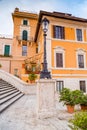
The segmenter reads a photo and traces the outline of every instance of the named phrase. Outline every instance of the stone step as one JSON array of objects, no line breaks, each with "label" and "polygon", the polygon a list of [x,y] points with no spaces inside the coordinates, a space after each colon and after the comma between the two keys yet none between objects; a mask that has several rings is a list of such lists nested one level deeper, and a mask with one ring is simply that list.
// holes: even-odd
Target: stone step
[{"label": "stone step", "polygon": [[7,81],[1,80],[0,79],[0,83],[8,83],[9,84]]},{"label": "stone step", "polygon": [[15,87],[6,87],[8,88],[4,88],[0,89],[0,92],[6,91],[14,88]]},{"label": "stone step", "polygon": [[11,88],[13,89],[7,90],[3,92],[0,91],[0,95],[2,95],[12,91],[17,90],[16,88]]},{"label": "stone step", "polygon": [[0,84],[0,88],[2,88],[3,86],[3,88],[7,86],[13,86],[10,84]]},{"label": "stone step", "polygon": [[7,83],[3,84],[4,83],[0,83],[0,87],[4,86],[2,87],[8,86],[12,86],[12,85]]},{"label": "stone step", "polygon": [[15,86],[9,85],[4,85],[6,86],[1,86],[0,89],[5,89],[6,88],[13,87]]},{"label": "stone step", "polygon": [[23,96],[25,95],[21,93],[15,97],[11,99],[7,102],[1,105],[0,106],[0,113],[1,113],[5,110],[11,105]]},{"label": "stone step", "polygon": [[12,85],[5,81],[0,79],[0,114],[2,112],[12,104],[24,95],[25,94],[23,94],[16,88]]},{"label": "stone step", "polygon": [[17,88],[16,90],[6,93],[2,95],[0,95],[0,100],[7,97],[8,96],[9,96],[15,93],[16,92],[18,92]]},{"label": "stone step", "polygon": [[1,100],[0,101],[0,105],[1,105],[6,102],[13,98],[21,93],[22,92],[18,91],[13,94]]}]

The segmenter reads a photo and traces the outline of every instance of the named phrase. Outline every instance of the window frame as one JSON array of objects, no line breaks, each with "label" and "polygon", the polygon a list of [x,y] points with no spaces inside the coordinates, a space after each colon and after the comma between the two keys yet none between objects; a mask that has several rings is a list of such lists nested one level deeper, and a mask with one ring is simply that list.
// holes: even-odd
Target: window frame
[{"label": "window frame", "polygon": [[[83,30],[80,28],[76,28],[76,40],[79,42],[82,42],[83,40]],[[81,36],[78,34],[77,33],[79,31],[81,31]]]},{"label": "window frame", "polygon": [[[64,87],[64,81],[63,80],[56,81],[56,90],[57,92],[61,92]],[[61,84],[63,85],[61,86]],[[61,88],[62,87],[62,88]]]},{"label": "window frame", "polygon": [[[27,19],[23,19],[23,25],[26,26],[28,25],[28,21]],[[27,24],[24,24],[24,22],[27,23]]]},{"label": "window frame", "polygon": [[[78,54],[78,67],[80,68],[84,68],[84,55],[82,54]],[[82,58],[82,62],[81,60]]]},{"label": "window frame", "polygon": [[[22,31],[22,40],[27,41],[28,40],[28,31],[27,30],[24,30]],[[26,33],[25,32],[26,32]],[[25,34],[24,34],[25,33]],[[26,35],[25,35],[26,34]]]},{"label": "window frame", "polygon": [[[5,44],[4,47],[4,56],[9,56],[10,56],[11,48],[11,46],[7,44]],[[9,53],[10,54],[6,55],[5,50],[6,50],[6,46],[9,46]]]},{"label": "window frame", "polygon": [[19,72],[18,68],[14,68],[14,75],[17,76],[18,76],[18,70]]},{"label": "window frame", "polygon": [[[61,47],[58,47],[54,48],[54,67],[57,68],[64,68],[65,66],[65,50]],[[62,54],[62,58],[63,66],[61,67],[57,67],[56,64],[57,64],[56,61],[56,53],[61,53]]]},{"label": "window frame", "polygon": [[[22,45],[22,56],[27,56],[27,50],[28,48],[27,48],[27,45]],[[25,50],[23,50],[23,47],[26,47],[26,51]],[[24,55],[23,55],[24,54]],[[26,55],[25,54],[26,54]]]},{"label": "window frame", "polygon": [[63,39],[64,41],[65,37],[65,27],[56,25],[53,25],[53,38],[59,39]]},{"label": "window frame", "polygon": [[[63,68],[63,54],[59,52],[56,52],[56,67],[59,68]],[[62,59],[61,60],[61,58],[62,58]],[[59,61],[58,62],[58,60],[59,60]]]},{"label": "window frame", "polygon": [[[86,51],[84,50],[79,48],[79,49],[76,50],[76,58],[77,64],[77,68],[81,69],[85,69],[86,67]],[[84,68],[80,68],[79,66],[78,55],[83,55],[84,59]]]},{"label": "window frame", "polygon": [[[86,92],[86,81],[84,80],[80,80],[79,82],[79,86],[80,90],[84,92],[85,94]],[[84,88],[83,86],[84,83]],[[81,85],[82,83],[82,87]]]}]

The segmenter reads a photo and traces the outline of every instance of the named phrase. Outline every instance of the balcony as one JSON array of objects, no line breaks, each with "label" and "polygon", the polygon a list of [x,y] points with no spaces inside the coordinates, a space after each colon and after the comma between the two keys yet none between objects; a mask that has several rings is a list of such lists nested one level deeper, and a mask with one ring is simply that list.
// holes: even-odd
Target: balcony
[{"label": "balcony", "polygon": [[25,44],[30,43],[34,42],[34,38],[32,37],[31,36],[23,39],[21,36],[16,36],[17,41],[18,39],[18,44],[23,45],[27,45]]}]

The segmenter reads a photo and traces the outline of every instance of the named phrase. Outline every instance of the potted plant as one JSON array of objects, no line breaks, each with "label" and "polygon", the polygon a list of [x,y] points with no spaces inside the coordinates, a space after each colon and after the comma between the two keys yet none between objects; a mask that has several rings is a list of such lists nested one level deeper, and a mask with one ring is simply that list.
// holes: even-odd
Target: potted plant
[{"label": "potted plant", "polygon": [[62,100],[64,104],[65,105],[67,106],[67,109],[69,113],[73,113],[74,111],[74,107],[75,103],[72,97],[71,90],[67,88],[63,88],[63,89],[60,93],[60,101],[59,99],[60,103]]},{"label": "potted plant", "polygon": [[73,119],[69,120],[69,122],[72,123],[68,126],[73,130],[87,130],[87,111],[84,112],[84,111],[80,112],[79,112],[74,115]]},{"label": "potted plant", "polygon": [[87,93],[85,96],[84,94],[81,98],[80,102],[81,110],[87,110]]},{"label": "potted plant", "polygon": [[83,92],[79,90],[75,90],[71,91],[70,89],[66,88],[64,88],[60,93],[60,101],[63,101],[64,105],[68,106],[67,107],[67,109],[69,113],[73,113],[74,111],[74,106],[77,104],[79,104],[80,100],[81,97],[83,93],[81,93]]},{"label": "potted plant", "polygon": [[35,83],[35,79],[37,78],[37,75],[33,73],[31,75],[30,73],[28,77],[31,83]]}]

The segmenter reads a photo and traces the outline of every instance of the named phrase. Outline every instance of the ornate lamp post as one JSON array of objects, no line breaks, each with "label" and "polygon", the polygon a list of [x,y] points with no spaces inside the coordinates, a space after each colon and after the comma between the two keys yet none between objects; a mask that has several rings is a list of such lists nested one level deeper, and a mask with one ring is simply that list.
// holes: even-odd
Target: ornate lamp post
[{"label": "ornate lamp post", "polygon": [[49,20],[46,18],[45,17],[42,21],[42,27],[44,34],[43,33],[44,39],[44,57],[43,62],[44,60],[43,65],[43,69],[40,74],[40,79],[45,79],[43,78],[51,79],[51,76],[49,71],[48,73],[47,65],[46,52],[46,38],[47,34],[46,34],[48,30],[48,28]]}]

